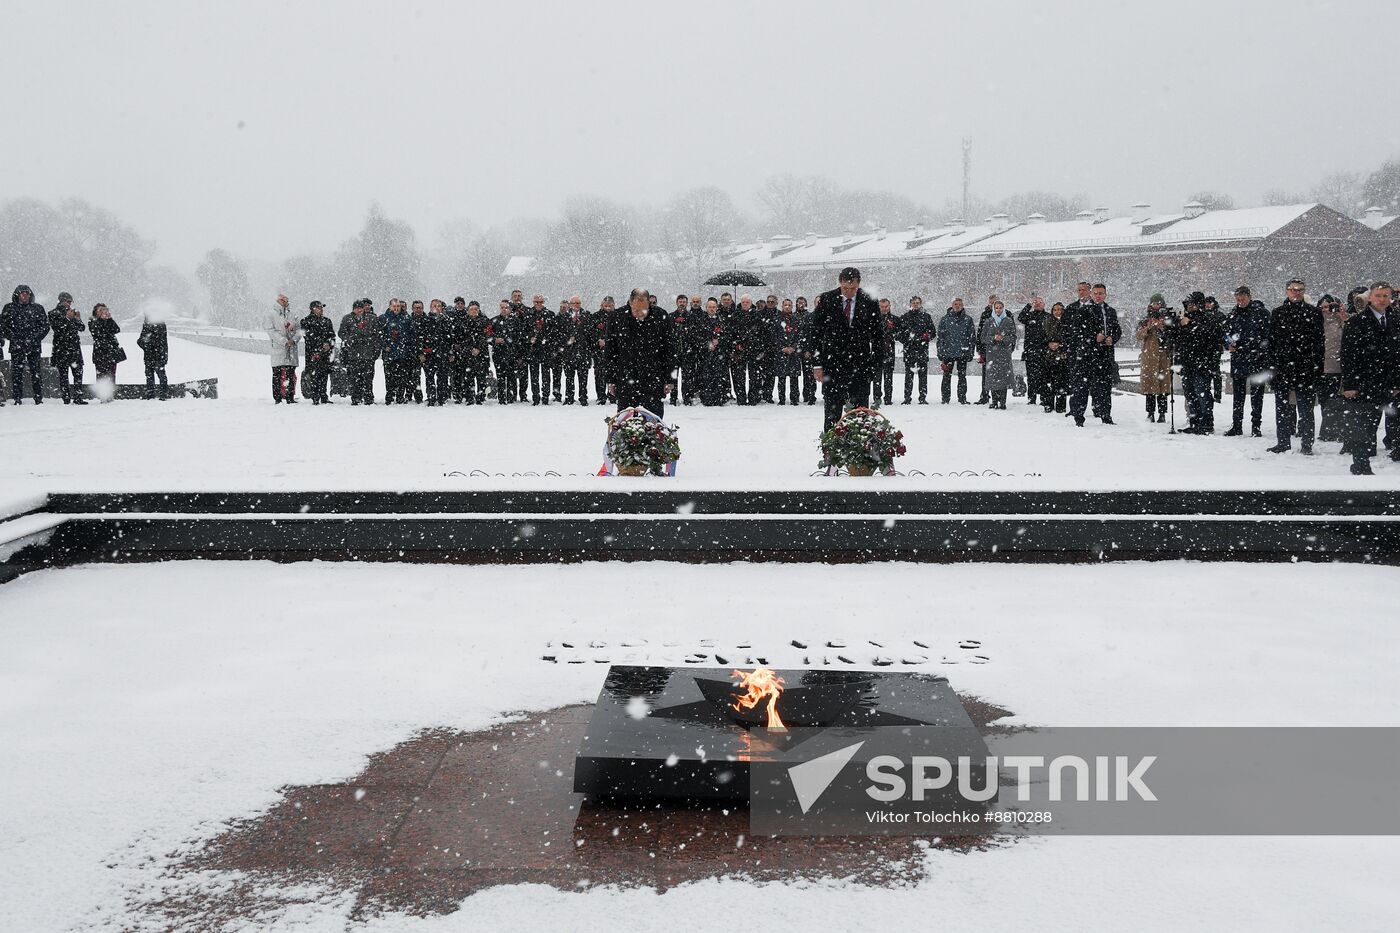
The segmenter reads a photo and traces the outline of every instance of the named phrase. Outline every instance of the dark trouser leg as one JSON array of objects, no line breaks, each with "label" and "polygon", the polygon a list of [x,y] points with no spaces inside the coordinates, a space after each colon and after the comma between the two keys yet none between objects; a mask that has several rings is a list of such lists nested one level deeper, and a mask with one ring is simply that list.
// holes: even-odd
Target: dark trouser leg
[{"label": "dark trouser leg", "polygon": [[437,394],[440,405],[444,405],[451,396],[452,388],[452,374],[450,365],[441,361],[437,364],[438,374],[438,390]]},{"label": "dark trouser leg", "polygon": [[1089,402],[1091,375],[1086,365],[1078,362],[1072,367],[1070,375],[1069,410],[1077,422],[1084,418]]},{"label": "dark trouser leg", "polygon": [[594,384],[594,390],[596,398],[601,402],[606,400],[606,375],[601,357],[595,357],[593,360]]},{"label": "dark trouser leg", "polygon": [[823,395],[824,413],[823,432],[830,429],[840,418],[844,412],[845,403],[848,392],[845,384],[838,385],[828,377],[828,381],[823,384]]},{"label": "dark trouser leg", "polygon": [[882,363],[882,374],[883,404],[892,404],[893,392],[894,363],[892,359]]},{"label": "dark trouser leg", "polygon": [[957,360],[953,365],[956,370],[957,382],[957,398],[959,402],[965,402],[967,398],[967,368],[969,360]]},{"label": "dark trouser leg", "polygon": [[1285,382],[1276,378],[1274,387],[1276,431],[1276,438],[1279,445],[1291,446],[1293,434],[1297,419],[1297,409],[1290,400],[1290,393],[1291,387]]},{"label": "dark trouser leg", "polygon": [[28,355],[28,360],[30,371],[31,386],[33,397],[36,401],[41,401],[43,393],[41,367],[41,356],[40,351],[36,349]]},{"label": "dark trouser leg", "polygon": [[747,404],[756,405],[765,397],[764,369],[760,360],[750,360],[746,368],[746,375],[748,390]]},{"label": "dark trouser leg", "polygon": [[72,370],[72,365],[66,361],[57,366],[60,394],[65,403],[69,402],[75,394],[70,383],[70,374]]},{"label": "dark trouser leg", "polygon": [[1042,355],[1034,355],[1025,359],[1028,400],[1028,404],[1033,404],[1039,399],[1043,405],[1046,393],[1045,380],[1045,366]]},{"label": "dark trouser leg", "polygon": [[[543,374],[542,365],[538,360],[526,360],[526,380],[529,396],[532,403],[538,404],[540,397],[540,381]],[[522,401],[524,396],[524,387],[522,393]]]},{"label": "dark trouser leg", "polygon": [[1092,409],[1095,416],[1102,419],[1111,417],[1111,400],[1112,378],[1111,373],[1097,372],[1092,376],[1090,389],[1092,394]]},{"label": "dark trouser leg", "polygon": [[27,356],[18,351],[13,351],[11,361],[11,399],[17,402],[23,398],[24,377],[27,360]]},{"label": "dark trouser leg", "polygon": [[1249,391],[1249,381],[1247,375],[1232,372],[1231,377],[1232,399],[1232,429],[1242,429],[1245,402]]},{"label": "dark trouser leg", "polygon": [[1183,379],[1187,398],[1188,414],[1191,426],[1201,431],[1213,430],[1213,376],[1209,372],[1186,375]]},{"label": "dark trouser leg", "polygon": [[1343,441],[1345,432],[1343,399],[1340,394],[1340,375],[1323,375],[1318,386],[1318,395],[1320,414],[1317,439],[1326,442]]},{"label": "dark trouser leg", "polygon": [[271,373],[272,396],[275,402],[279,402],[283,401],[283,383],[280,371],[281,367],[273,367]]},{"label": "dark trouser leg", "polygon": [[979,364],[981,386],[978,404],[986,404],[989,400],[989,394],[986,385],[986,363]]},{"label": "dark trouser leg", "polygon": [[810,358],[806,358],[801,362],[802,398],[803,402],[810,405],[815,403],[816,397],[816,383]]},{"label": "dark trouser leg", "polygon": [[1309,386],[1294,389],[1297,401],[1297,427],[1300,438],[1302,449],[1307,450],[1312,447],[1315,439],[1315,406],[1316,396],[1315,387]]},{"label": "dark trouser leg", "polygon": [[1344,415],[1345,436],[1347,448],[1356,462],[1367,461],[1376,455],[1377,450],[1376,439],[1377,429],[1383,419],[1382,406],[1363,399],[1345,400]]}]

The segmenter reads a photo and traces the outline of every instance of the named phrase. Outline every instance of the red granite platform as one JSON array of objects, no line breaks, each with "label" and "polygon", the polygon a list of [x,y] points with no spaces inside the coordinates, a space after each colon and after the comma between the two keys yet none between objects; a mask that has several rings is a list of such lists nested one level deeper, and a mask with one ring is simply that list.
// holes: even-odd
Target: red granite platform
[{"label": "red granite platform", "polygon": [[[923,853],[929,845],[973,851],[994,843],[981,837],[934,840],[892,837],[750,838],[746,810],[657,806],[633,809],[589,804],[572,791],[573,756],[593,709],[585,705],[549,710],[480,732],[429,730],[372,757],[363,773],[344,783],[284,788],[284,799],[265,815],[237,824],[199,848],[173,874],[232,879],[224,885],[202,885],[199,894],[150,901],[142,911],[185,929],[214,929],[229,918],[250,916],[315,897],[302,887],[354,893],[354,914],[361,917],[386,910],[423,914],[450,912],[472,893],[500,884],[539,883],[574,892],[599,885],[643,885],[660,890],[689,881],[733,875],[758,880],[834,877],[875,885],[906,885],[923,877]],[[972,698],[963,698],[973,721],[981,728],[1007,712]]]}]

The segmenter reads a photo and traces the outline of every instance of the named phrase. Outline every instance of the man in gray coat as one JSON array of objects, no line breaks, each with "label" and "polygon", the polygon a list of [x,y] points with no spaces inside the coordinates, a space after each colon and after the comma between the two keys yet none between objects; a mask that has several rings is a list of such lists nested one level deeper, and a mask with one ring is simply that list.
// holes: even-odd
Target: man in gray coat
[{"label": "man in gray coat", "polygon": [[951,396],[951,382],[954,368],[957,372],[957,397],[960,404],[967,404],[967,364],[971,359],[977,342],[975,323],[966,312],[962,298],[954,298],[951,305],[936,326],[936,350],[942,371],[941,396],[942,404],[949,404]]}]

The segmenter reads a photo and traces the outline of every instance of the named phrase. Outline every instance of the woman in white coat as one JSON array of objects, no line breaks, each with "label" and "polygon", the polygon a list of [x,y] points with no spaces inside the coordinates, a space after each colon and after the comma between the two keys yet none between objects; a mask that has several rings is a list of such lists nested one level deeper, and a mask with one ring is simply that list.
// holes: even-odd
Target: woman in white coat
[{"label": "woman in white coat", "polygon": [[279,295],[268,318],[266,328],[270,341],[270,357],[272,368],[272,385],[274,402],[279,403],[285,400],[289,404],[296,403],[296,369],[299,362],[299,346],[302,336],[299,320],[290,310],[287,296]]}]

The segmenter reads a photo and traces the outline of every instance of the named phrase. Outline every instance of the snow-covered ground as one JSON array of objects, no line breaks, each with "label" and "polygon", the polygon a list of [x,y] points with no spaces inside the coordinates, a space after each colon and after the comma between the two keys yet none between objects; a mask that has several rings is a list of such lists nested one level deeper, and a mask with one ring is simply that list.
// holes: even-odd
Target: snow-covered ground
[{"label": "snow-covered ground", "polygon": [[[273,406],[267,356],[220,349],[172,338],[169,374],[176,381],[217,375],[221,383],[218,400],[128,401],[83,407],[8,405],[0,413],[0,477],[9,495],[40,494],[51,490],[247,488],[487,488],[508,485],[597,488],[600,483],[658,482],[593,478],[600,463],[606,408],[514,405],[352,408],[344,399],[332,407]],[[1265,451],[1273,443],[1272,400],[1266,402],[1263,439],[1168,435],[1166,425],[1147,424],[1141,396],[1121,395],[1115,399],[1115,427],[1090,419],[1085,428],[1012,398],[1007,412],[935,402],[929,406],[892,406],[887,413],[905,433],[909,454],[897,464],[906,476],[861,481],[882,488],[1256,488],[1264,486],[1394,488],[1400,485],[1400,466],[1378,457],[1375,477],[1352,478],[1336,444],[1320,444],[1314,458]],[[667,408],[666,418],[680,426],[683,452],[679,475],[669,486],[827,488],[836,480],[810,477],[817,464],[821,407],[693,407]],[[118,372],[125,383],[142,378],[133,334],[125,334],[131,359]],[[1219,431],[1229,425],[1228,405],[1216,406]]]},{"label": "snow-covered ground", "polygon": [[[547,641],[648,639],[636,652],[658,662],[677,662],[706,637],[720,647],[749,639],[778,666],[801,662],[792,638],[928,642],[932,663],[958,689],[1012,709],[1020,722],[1061,725],[1395,725],[1400,722],[1400,636],[1384,609],[1400,600],[1400,569],[1348,565],[1120,564],[1100,566],[986,565],[585,565],[510,567],[189,562],[159,565],[96,566],[36,573],[0,588],[0,874],[5,928],[33,933],[79,929],[135,929],[123,899],[155,885],[170,851],[274,804],[279,786],[348,779],[374,754],[426,726],[480,727],[511,711],[592,701],[605,666],[548,664],[540,659]],[[668,929],[722,919],[770,929],[848,930],[877,922],[899,929],[1086,930],[1392,930],[1400,844],[1395,838],[1077,838],[1037,838],[979,853],[930,852],[925,882],[907,890],[863,889],[840,884],[758,886],[739,879],[694,883],[665,892],[500,887],[468,899],[456,913],[426,919],[392,914],[363,924],[365,931]],[[332,897],[274,928],[318,931],[346,929],[349,902]],[[667,594],[665,612],[643,616],[618,611],[616,589],[644,581]],[[987,663],[967,664],[959,639],[979,639]]]}]

